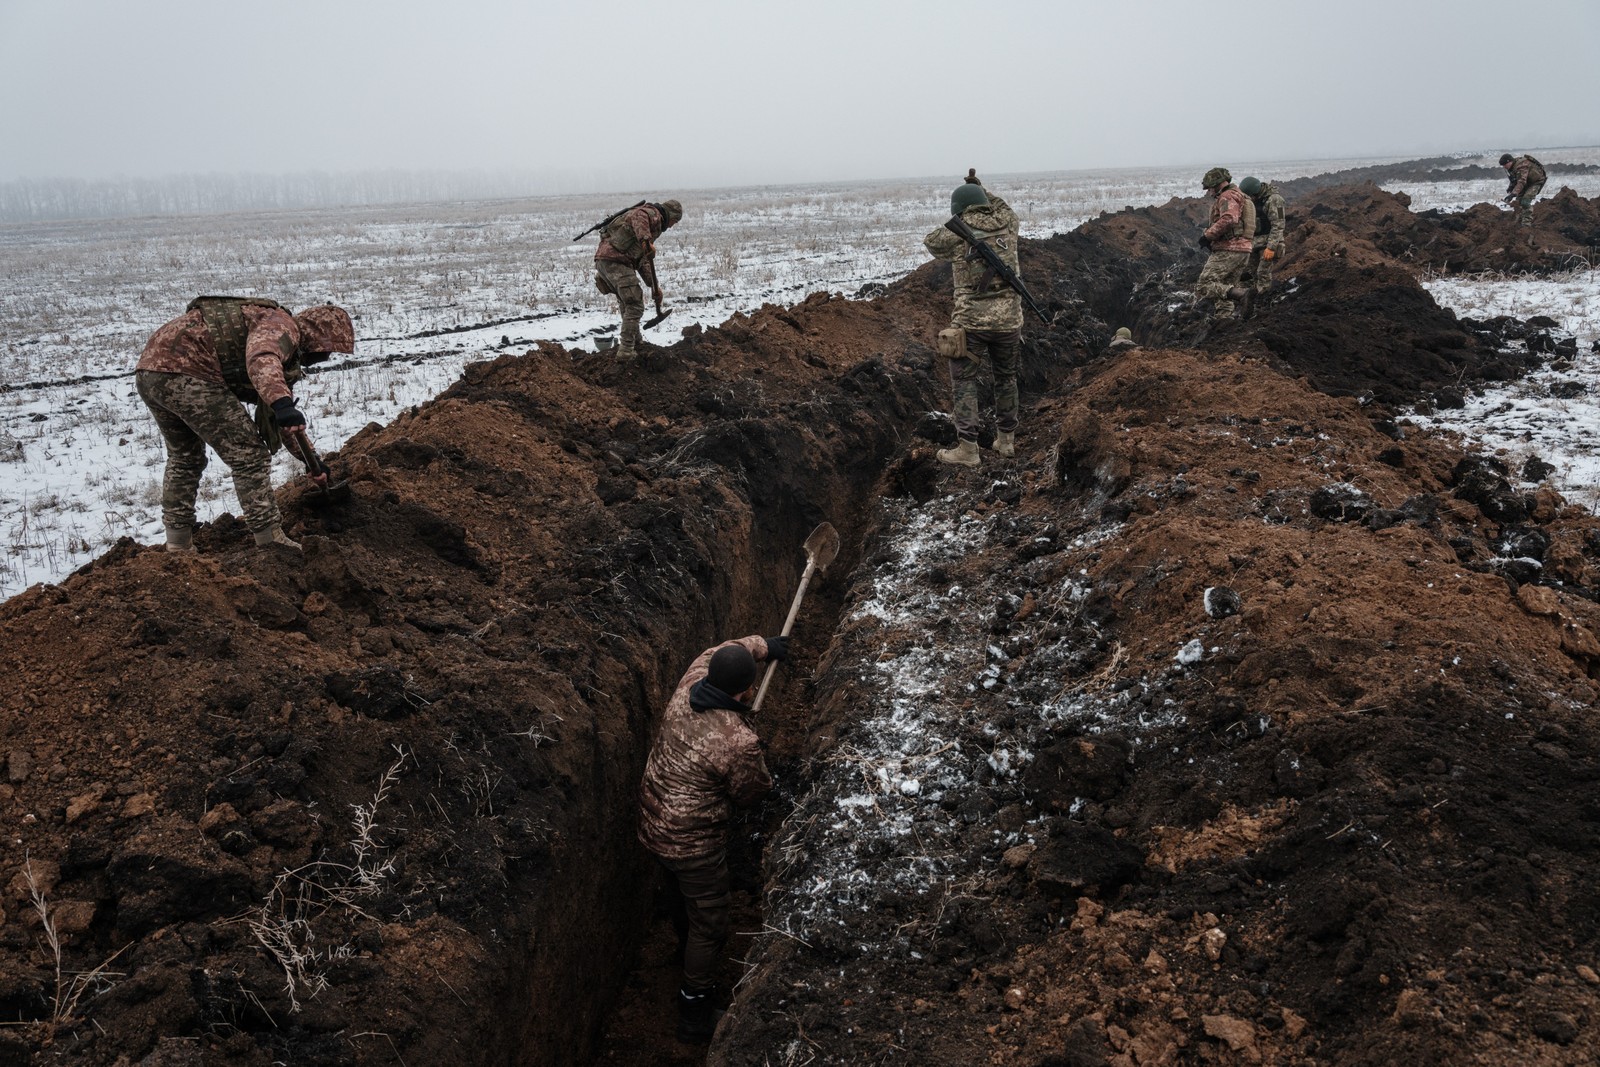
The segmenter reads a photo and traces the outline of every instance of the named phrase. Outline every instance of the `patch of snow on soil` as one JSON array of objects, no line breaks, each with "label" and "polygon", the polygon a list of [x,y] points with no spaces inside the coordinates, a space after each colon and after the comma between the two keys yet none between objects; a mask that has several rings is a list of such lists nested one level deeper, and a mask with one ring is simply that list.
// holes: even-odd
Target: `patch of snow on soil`
[{"label": "patch of snow on soil", "polygon": [[[986,554],[1010,559],[1028,521],[1003,511],[980,517],[967,512],[971,500],[951,496],[918,505],[905,500],[885,501],[876,565],[857,579],[857,602],[847,610],[841,641],[861,667],[841,683],[849,692],[848,722],[787,821],[771,854],[778,873],[768,905],[769,923],[808,944],[905,957],[916,932],[894,921],[901,904],[908,916],[938,913],[927,902],[959,895],[963,885],[993,869],[1005,847],[1034,841],[1041,815],[1025,797],[1020,780],[1040,748],[1062,734],[1116,729],[1139,745],[1181,718],[1181,708],[1168,704],[1153,710],[1139,702],[1138,686],[1111,694],[1075,667],[1072,653],[1098,632],[1079,616],[1088,591],[1071,578],[1053,585],[1021,621],[998,627],[993,606],[1012,602],[1008,566],[963,566]],[[992,817],[996,794],[1016,807],[1008,830],[995,830]],[[1057,561],[1073,558],[1110,531],[1059,545]]]},{"label": "patch of snow on soil", "polygon": [[[1411,416],[1417,424],[1458,432],[1504,460],[1514,477],[1522,477],[1529,459],[1538,459],[1554,468],[1542,477],[1571,502],[1600,510],[1600,401],[1600,354],[1594,347],[1600,340],[1600,270],[1586,269],[1556,278],[1449,277],[1424,283],[1438,303],[1465,317],[1484,319],[1505,315],[1523,319],[1544,314],[1558,323],[1552,334],[1577,338],[1577,354],[1568,360],[1557,360],[1516,381],[1472,392],[1463,408]],[[1524,484],[1536,484],[1539,479],[1524,479]]]}]

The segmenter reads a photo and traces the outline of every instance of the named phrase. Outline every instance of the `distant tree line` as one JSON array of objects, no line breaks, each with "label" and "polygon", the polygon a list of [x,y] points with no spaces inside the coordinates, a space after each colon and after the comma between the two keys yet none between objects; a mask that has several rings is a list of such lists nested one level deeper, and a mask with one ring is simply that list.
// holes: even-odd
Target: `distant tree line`
[{"label": "distant tree line", "polygon": [[604,190],[625,184],[612,175],[595,172],[453,172],[392,170],[338,174],[312,172],[293,174],[190,174],[151,178],[27,178],[0,182],[0,221],[13,222],[262,211],[444,201],[494,199]]}]

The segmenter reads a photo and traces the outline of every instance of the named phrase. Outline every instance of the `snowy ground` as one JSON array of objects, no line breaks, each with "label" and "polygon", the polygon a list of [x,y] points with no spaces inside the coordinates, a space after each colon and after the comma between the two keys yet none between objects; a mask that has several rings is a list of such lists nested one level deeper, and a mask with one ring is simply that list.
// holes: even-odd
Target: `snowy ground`
[{"label": "snowy ground", "polygon": [[[314,439],[328,452],[369,422],[384,422],[454,382],[464,364],[552,339],[584,354],[615,329],[614,312],[590,283],[594,237],[573,243],[572,236],[638,196],[568,197],[305,212],[0,226],[0,527],[0,599],[39,581],[56,581],[124,536],[158,542],[162,444],[132,387],[131,366],[148,335],[200,292],[267,294],[295,308],[330,301],[349,308],[357,320],[357,354],[324,368],[299,390]],[[925,261],[920,238],[944,219],[952,178],[730,189],[681,194],[687,218],[660,243],[659,267],[673,314],[653,336],[668,344],[689,324],[714,325],[766,303],[790,304],[819,289],[850,294],[866,284],[896,278]],[[1194,194],[1202,167],[984,177],[1019,212],[1031,237],[1065,231],[1098,214]],[[1381,160],[1234,163],[1235,171],[1287,179]],[[238,509],[225,469],[215,461],[201,486],[201,519]],[[274,473],[280,483],[297,475],[295,461],[280,454]]]},{"label": "snowy ground", "polygon": [[1464,317],[1484,319],[1505,314],[1524,319],[1543,314],[1558,322],[1553,334],[1578,338],[1578,354],[1571,362],[1553,365],[1507,385],[1468,396],[1465,408],[1412,417],[1421,425],[1452,430],[1503,457],[1514,474],[1520,473],[1527,458],[1537,457],[1556,468],[1547,480],[1571,502],[1600,511],[1600,393],[1594,386],[1600,379],[1600,353],[1593,348],[1600,340],[1600,269],[1587,269],[1556,278],[1519,278],[1495,276],[1437,279],[1424,283],[1437,302]]}]

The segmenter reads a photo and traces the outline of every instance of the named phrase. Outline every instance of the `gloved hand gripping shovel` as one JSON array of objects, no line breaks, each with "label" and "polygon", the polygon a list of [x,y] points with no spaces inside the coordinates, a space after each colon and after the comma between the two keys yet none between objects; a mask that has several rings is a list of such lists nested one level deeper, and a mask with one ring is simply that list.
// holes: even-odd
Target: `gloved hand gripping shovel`
[{"label": "gloved hand gripping shovel", "polygon": [[330,468],[313,446],[303,426],[282,428],[282,439],[290,451],[305,464],[307,477],[314,487],[305,497],[307,504],[314,507],[326,507],[347,501],[350,496],[350,488],[347,480],[334,480]]},{"label": "gloved hand gripping shovel", "polygon": [[[785,638],[789,635],[798,614],[803,597],[814,574],[825,569],[836,557],[840,548],[840,537],[830,523],[823,522],[809,535],[803,546],[807,555],[807,562],[789,612],[781,632]],[[770,662],[751,708],[752,715],[759,710],[776,667],[777,662]]]}]

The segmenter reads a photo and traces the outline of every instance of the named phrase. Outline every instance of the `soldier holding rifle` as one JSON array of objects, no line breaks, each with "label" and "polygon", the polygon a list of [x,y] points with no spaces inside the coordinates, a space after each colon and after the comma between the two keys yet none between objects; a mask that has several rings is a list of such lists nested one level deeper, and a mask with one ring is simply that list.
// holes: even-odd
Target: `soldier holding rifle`
[{"label": "soldier holding rifle", "polygon": [[958,443],[955,448],[938,450],[938,460],[971,467],[979,466],[980,397],[985,360],[990,364],[996,413],[995,451],[1004,457],[1014,455],[1018,410],[1017,374],[1024,300],[1044,322],[1049,320],[1020,280],[1017,252],[1019,220],[1003,199],[986,192],[973,169],[951,195],[952,219],[925,237],[925,247],[934,257],[952,262],[955,303],[950,327],[939,333],[938,351],[949,360]]}]

